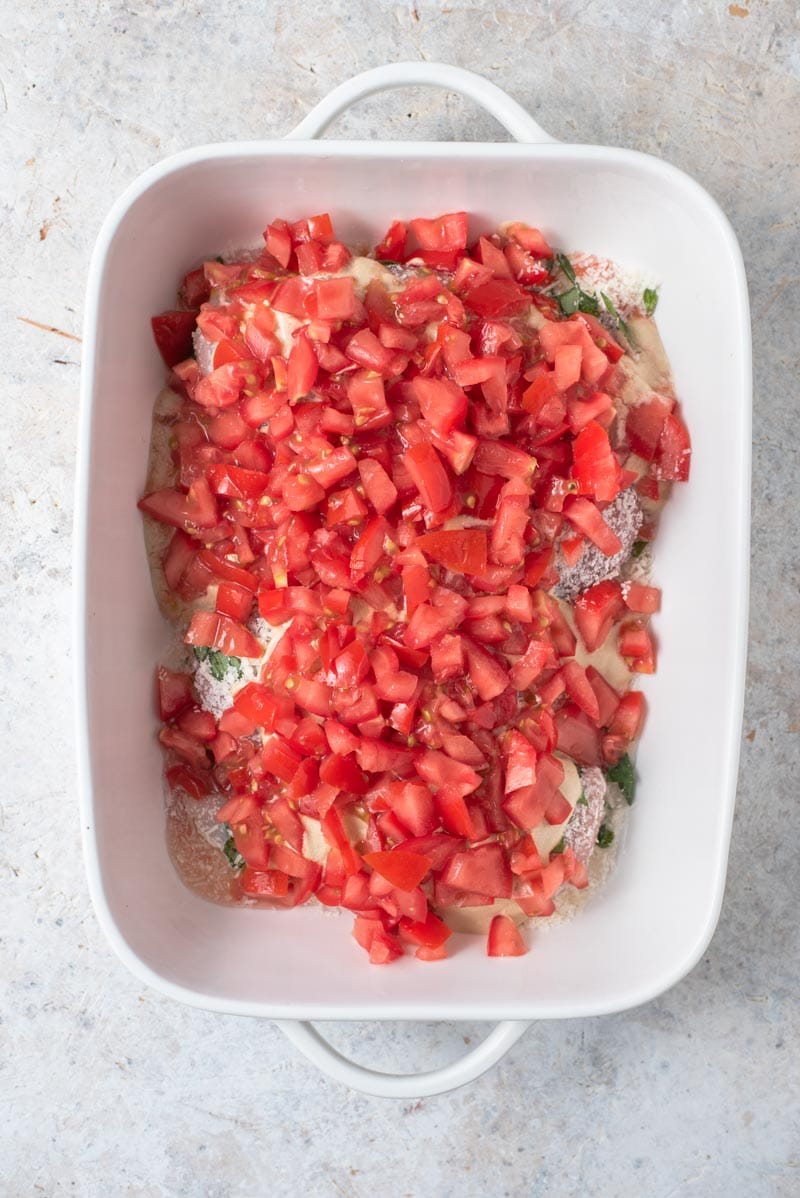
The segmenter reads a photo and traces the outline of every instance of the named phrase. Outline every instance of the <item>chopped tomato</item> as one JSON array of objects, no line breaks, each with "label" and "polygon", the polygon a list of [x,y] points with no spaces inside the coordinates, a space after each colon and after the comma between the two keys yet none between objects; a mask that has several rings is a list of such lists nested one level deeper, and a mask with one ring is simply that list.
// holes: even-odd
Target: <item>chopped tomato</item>
[{"label": "chopped tomato", "polygon": [[173,310],[164,312],[152,318],[151,324],[155,341],[162,358],[167,366],[171,367],[189,357],[192,351],[192,335],[196,325],[196,312],[190,312]]},{"label": "chopped tomato", "polygon": [[[641,731],[645,701],[634,689],[617,689],[586,657],[611,642],[634,675],[655,670],[656,650],[647,619],[660,608],[660,591],[642,581],[592,580],[597,548],[610,560],[623,548],[605,508],[631,486],[645,507],[644,540],[653,539],[661,500],[689,473],[691,445],[675,399],[646,390],[636,403],[622,402],[627,353],[597,318],[579,311],[565,319],[552,292],[554,251],[540,231],[518,222],[469,241],[466,212],[393,223],[374,252],[402,279],[354,266],[327,213],[266,225],[262,255],[239,262],[208,261],[184,279],[176,308],[152,320],[157,343],[171,369],[173,475],[139,501],[142,512],[174,530],[162,559],[164,582],[182,612],[185,641],[199,650],[198,679],[162,668],[157,677],[167,784],[192,800],[212,795],[246,865],[233,884],[236,893],[286,909],[313,899],[354,912],[354,936],[374,964],[388,964],[409,950],[425,961],[443,958],[449,933],[441,910],[511,899],[533,919],[553,914],[562,885],[587,886],[587,869],[570,847],[540,857],[534,835],[571,819],[564,769],[618,765]],[[527,949],[512,920],[494,917],[486,945],[490,955],[520,955]],[[565,566],[590,584],[570,601]],[[209,350],[191,357],[195,327]]]},{"label": "chopped tomato", "polygon": [[501,914],[494,917],[491,922],[487,939],[487,955],[491,957],[510,956],[521,956],[527,954],[528,949],[514,922],[509,916]]},{"label": "chopped tomato", "polygon": [[197,611],[193,615],[184,639],[187,645],[201,645],[211,649],[217,649],[227,657],[260,657],[264,650],[260,642],[239,622],[217,612]]},{"label": "chopped tomato", "polygon": [[485,532],[473,529],[458,530],[427,533],[418,539],[416,543],[428,557],[444,566],[453,572],[461,574],[480,575],[485,571],[487,563],[487,541]]},{"label": "chopped tomato", "polygon": [[410,891],[418,886],[430,869],[431,863],[429,858],[418,853],[399,848],[388,852],[382,851],[365,854],[363,861],[394,886],[403,891]]}]

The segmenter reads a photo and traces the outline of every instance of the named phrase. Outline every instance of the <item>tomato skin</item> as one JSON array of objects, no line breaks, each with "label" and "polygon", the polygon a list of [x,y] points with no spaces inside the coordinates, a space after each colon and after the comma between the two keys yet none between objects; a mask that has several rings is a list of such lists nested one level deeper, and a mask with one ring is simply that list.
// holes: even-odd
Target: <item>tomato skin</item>
[{"label": "tomato skin", "polygon": [[194,702],[194,696],[191,676],[187,674],[173,671],[163,666],[159,666],[157,670],[158,702],[160,719],[165,722],[177,716]]},{"label": "tomato skin", "polygon": [[417,538],[416,543],[425,555],[455,573],[479,575],[485,571],[487,563],[487,539],[484,531],[473,529],[431,532]]},{"label": "tomato skin", "polygon": [[376,245],[374,252],[375,258],[381,261],[401,262],[404,258],[407,239],[407,228],[401,221],[393,221],[383,239]]},{"label": "tomato skin", "polygon": [[287,390],[287,399],[291,403],[307,395],[316,380],[319,368],[319,363],[306,332],[301,330],[296,339],[288,357]]},{"label": "tomato skin", "polygon": [[425,505],[434,513],[440,512],[447,508],[452,499],[452,488],[441,459],[432,445],[423,442],[408,449],[404,458],[404,463]]},{"label": "tomato skin", "polygon": [[410,891],[416,888],[423,879],[431,867],[430,859],[419,853],[400,848],[385,852],[365,853],[363,861],[394,886],[402,891]]},{"label": "tomato skin", "polygon": [[520,956],[526,955],[528,950],[515,924],[509,916],[501,914],[494,917],[491,922],[487,938],[487,955],[491,957]]},{"label": "tomato skin", "polygon": [[483,895],[488,899],[501,898],[510,898],[512,894],[512,875],[501,846],[496,843],[491,843],[454,853],[442,874],[443,881],[456,889]]},{"label": "tomato skin", "polygon": [[671,413],[674,406],[674,401],[653,393],[651,397],[633,406],[628,410],[626,418],[626,437],[633,451],[649,461],[653,460],[656,456],[667,418]]},{"label": "tomato skin", "polygon": [[691,460],[691,447],[688,433],[684,424],[671,412],[666,418],[661,432],[656,453],[655,476],[658,480],[680,482],[688,480]]},{"label": "tomato skin", "polygon": [[582,493],[590,496],[599,501],[613,501],[621,490],[621,469],[611,447],[607,432],[595,421],[591,421],[582,428],[573,444],[573,477],[578,481]]},{"label": "tomato skin", "polygon": [[165,776],[172,791],[182,790],[193,799],[199,800],[205,797],[211,792],[212,786],[210,775],[207,771],[180,764],[167,768]]},{"label": "tomato skin", "polygon": [[262,656],[263,648],[259,641],[240,623],[223,614],[198,611],[194,613],[184,639],[186,644],[214,648],[227,656],[251,658],[256,658]]},{"label": "tomato skin", "polygon": [[192,335],[196,326],[196,312],[172,310],[163,312],[151,320],[153,335],[160,354],[167,367],[172,367],[190,356],[192,352]]},{"label": "tomato skin", "polygon": [[568,520],[584,535],[589,539],[607,556],[612,556],[622,550],[622,542],[605,521],[595,504],[589,499],[574,496],[565,502],[564,513]]}]

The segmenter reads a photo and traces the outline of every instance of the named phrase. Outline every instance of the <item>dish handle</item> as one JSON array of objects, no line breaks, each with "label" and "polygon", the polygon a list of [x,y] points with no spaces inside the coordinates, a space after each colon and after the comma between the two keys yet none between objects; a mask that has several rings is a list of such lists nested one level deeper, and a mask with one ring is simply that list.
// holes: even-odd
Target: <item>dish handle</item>
[{"label": "dish handle", "polygon": [[530,1021],[506,1021],[498,1023],[481,1043],[457,1061],[438,1069],[418,1074],[397,1074],[375,1070],[359,1065],[336,1050],[310,1022],[279,1020],[277,1024],[297,1049],[329,1077],[365,1094],[389,1098],[414,1098],[427,1097],[451,1091],[478,1078],[501,1059],[530,1026]]},{"label": "dish handle", "polygon": [[334,88],[286,137],[293,140],[312,139],[320,136],[331,122],[355,102],[377,92],[397,87],[420,85],[434,86],[458,93],[471,99],[491,114],[517,141],[527,143],[555,143],[555,139],[545,132],[523,107],[492,82],[473,72],[446,64],[422,62],[405,62],[385,65],[365,71]]}]

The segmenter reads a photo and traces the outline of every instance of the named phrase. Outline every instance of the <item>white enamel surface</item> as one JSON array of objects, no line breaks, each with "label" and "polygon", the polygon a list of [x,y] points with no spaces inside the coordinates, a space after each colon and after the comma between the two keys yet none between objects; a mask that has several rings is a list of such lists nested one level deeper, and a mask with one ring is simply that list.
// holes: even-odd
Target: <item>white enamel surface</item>
[{"label": "white enamel surface", "polygon": [[[706,193],[682,173],[651,158],[622,150],[563,146],[300,143],[267,142],[204,148],[177,156],[141,177],[116,205],[102,230],[92,262],[87,304],[77,545],[77,659],[85,658],[78,694],[83,826],[90,885],[101,922],[119,954],[137,975],[168,994],[201,1007],[281,1018],[527,1019],[600,1014],[639,1004],[671,986],[695,964],[714,931],[722,895],[735,787],[745,647],[750,430],[750,374],[747,296],[740,253],[728,224]],[[171,305],[180,276],[204,256],[257,238],[269,218],[329,210],[344,241],[375,241],[391,219],[463,208],[473,213],[473,231],[513,217],[537,224],[566,251],[586,249],[653,272],[663,281],[658,316],[695,448],[692,478],[667,507],[657,547],[654,580],[665,588],[663,610],[654,622],[660,645],[659,670],[646,686],[650,711],[637,762],[642,782],[617,870],[601,894],[571,924],[535,933],[535,948],[524,960],[490,961],[481,938],[460,938],[450,959],[429,967],[408,958],[386,969],[371,968],[350,937],[351,919],[309,908],[289,913],[213,907],[184,890],[167,858],[152,676],[168,634],[152,597],[137,505],[145,475],[151,407],[164,375],[148,326],[151,314]]]},{"label": "white enamel surface", "polygon": [[397,87],[419,85],[439,87],[469,97],[494,116],[516,140],[528,143],[543,143],[555,141],[533,119],[529,113],[497,86],[482,76],[460,68],[440,63],[418,62],[404,62],[381,66],[361,73],[337,86],[311,110],[295,129],[287,135],[287,139],[304,139],[318,137],[337,117],[358,100],[381,91]]}]

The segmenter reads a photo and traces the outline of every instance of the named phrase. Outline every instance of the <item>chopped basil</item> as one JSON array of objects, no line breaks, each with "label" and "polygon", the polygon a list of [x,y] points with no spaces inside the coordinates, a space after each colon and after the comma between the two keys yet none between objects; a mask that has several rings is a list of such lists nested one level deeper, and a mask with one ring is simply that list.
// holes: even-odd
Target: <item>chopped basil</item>
[{"label": "chopped basil", "polygon": [[225,264],[225,261],[223,257],[219,255],[217,255],[214,260],[219,264]]},{"label": "chopped basil", "polygon": [[237,679],[242,677],[241,659],[237,657],[229,657],[216,650],[203,646],[194,646],[193,651],[198,661],[203,662],[208,661],[211,674],[218,681],[223,681],[227,672],[232,669],[236,671]]},{"label": "chopped basil", "polygon": [[581,291],[580,295],[579,308],[580,311],[594,316],[598,316],[600,311],[598,302],[595,296],[589,294]]},{"label": "chopped basil", "polygon": [[554,847],[551,851],[551,854],[556,854],[563,853],[565,846],[565,840],[563,836],[559,841]]},{"label": "chopped basil", "polygon": [[634,802],[636,783],[636,779],[633,764],[629,756],[625,754],[616,765],[606,770],[606,777],[611,781],[617,784],[621,790],[627,803],[630,805]]},{"label": "chopped basil", "polygon": [[588,801],[584,793],[582,793],[577,801],[576,806],[588,806]]},{"label": "chopped basil", "polygon": [[236,847],[234,838],[231,834],[227,839],[223,847],[223,851],[233,869],[238,871],[245,867],[245,860],[238,851]]},{"label": "chopped basil", "polygon": [[567,257],[562,253],[558,252],[555,256],[555,262],[562,272],[573,285],[576,285],[576,276],[572,265]]},{"label": "chopped basil", "polygon": [[614,839],[614,833],[612,829],[604,824],[599,827],[597,838],[597,845],[602,848],[606,848],[610,846]]},{"label": "chopped basil", "polygon": [[635,347],[636,343],[627,323],[623,320],[609,296],[602,292],[600,292],[601,298],[606,309],[616,322],[631,347]]},{"label": "chopped basil", "polygon": [[581,297],[582,293],[577,286],[573,286],[572,288],[556,297],[562,313],[567,316],[575,314],[580,308]]},{"label": "chopped basil", "polygon": [[656,309],[659,297],[656,289],[645,289],[643,295],[643,300],[645,312],[648,317],[652,316]]},{"label": "chopped basil", "polygon": [[562,253],[557,253],[554,261],[572,285],[568,290],[556,296],[562,315],[570,316],[580,311],[596,316],[599,314],[599,305],[597,299],[594,295],[584,292],[576,280],[575,272],[568,258]]},{"label": "chopped basil", "polygon": [[648,546],[649,542],[645,540],[638,540],[634,542],[631,552],[631,555],[635,558],[639,558]]}]

